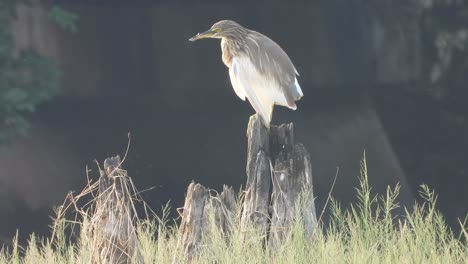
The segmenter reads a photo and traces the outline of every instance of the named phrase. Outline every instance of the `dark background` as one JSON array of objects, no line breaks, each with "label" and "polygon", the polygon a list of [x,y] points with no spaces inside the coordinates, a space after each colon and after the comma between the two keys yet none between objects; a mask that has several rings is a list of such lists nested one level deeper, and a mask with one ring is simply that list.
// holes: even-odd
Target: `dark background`
[{"label": "dark background", "polygon": [[[273,38],[288,53],[300,74],[299,82],[305,95],[298,103],[298,111],[276,107],[272,123],[294,122],[297,142],[302,142],[311,153],[317,207],[321,211],[338,166],[339,172],[333,196],[345,204],[354,200],[361,159],[365,149],[371,184],[375,192],[383,193],[387,185],[402,184],[400,205],[411,206],[421,184],[426,183],[439,194],[439,207],[452,227],[457,228],[457,217],[464,218],[468,211],[466,147],[468,143],[467,65],[466,52],[452,52],[450,64],[438,75],[434,72],[438,65],[437,33],[443,21],[457,18],[460,6],[426,8],[417,1],[279,1],[237,2],[200,0],[187,4],[182,1],[156,1],[133,4],[129,1],[63,1],[53,2],[79,15],[77,33],[62,31],[49,21],[45,12],[46,4],[18,5],[16,21],[12,25],[18,48],[31,47],[58,61],[62,74],[60,95],[42,105],[30,119],[33,125],[27,138],[16,138],[10,148],[0,150],[0,233],[5,241],[13,236],[17,227],[24,238],[31,232],[47,235],[52,206],[60,204],[69,190],[79,191],[85,184],[87,171],[96,178],[98,174],[93,160],[103,161],[106,157],[124,153],[131,132],[131,144],[124,167],[140,189],[155,188],[142,195],[155,210],[170,200],[173,207],[181,207],[186,186],[193,180],[218,190],[225,184],[238,188],[245,180],[246,126],[253,109],[234,94],[226,68],[222,63],[218,39],[188,42],[188,38],[207,29],[217,20],[230,19]],[[466,16],[461,16],[461,24],[468,26]]]}]

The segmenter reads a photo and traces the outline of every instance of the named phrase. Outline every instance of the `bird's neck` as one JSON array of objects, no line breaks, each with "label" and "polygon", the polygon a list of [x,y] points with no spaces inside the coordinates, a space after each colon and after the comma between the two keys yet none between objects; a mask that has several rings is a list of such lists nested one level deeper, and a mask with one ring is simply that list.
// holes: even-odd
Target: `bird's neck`
[{"label": "bird's neck", "polygon": [[240,41],[230,38],[223,38],[221,39],[222,59],[224,64],[229,68],[231,67],[233,57],[238,55],[242,51],[242,47]]}]

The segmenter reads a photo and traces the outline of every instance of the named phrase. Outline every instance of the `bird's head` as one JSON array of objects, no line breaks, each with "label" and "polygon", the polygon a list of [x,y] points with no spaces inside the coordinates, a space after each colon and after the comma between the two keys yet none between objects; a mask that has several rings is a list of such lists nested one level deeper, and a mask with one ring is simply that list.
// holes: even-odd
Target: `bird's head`
[{"label": "bird's head", "polygon": [[195,36],[189,39],[190,41],[194,41],[205,38],[225,38],[234,37],[238,35],[243,33],[246,29],[237,23],[231,20],[223,20],[218,22],[217,22],[208,30],[202,33],[199,33]]}]

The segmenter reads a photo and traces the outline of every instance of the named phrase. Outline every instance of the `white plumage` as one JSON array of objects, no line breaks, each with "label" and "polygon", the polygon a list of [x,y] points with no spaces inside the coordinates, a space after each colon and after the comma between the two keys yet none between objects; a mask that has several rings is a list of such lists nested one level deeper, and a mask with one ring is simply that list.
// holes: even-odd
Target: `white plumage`
[{"label": "white plumage", "polygon": [[[268,127],[272,117],[273,106],[276,104],[287,107],[294,110],[297,108],[295,104],[292,105],[288,103],[282,88],[278,82],[273,78],[269,78],[259,72],[248,56],[240,56],[233,58],[231,66],[229,70],[230,79],[235,92],[239,98],[245,101],[245,98],[247,98],[257,113],[259,113]],[[302,97],[302,91],[295,77],[294,88]]]}]

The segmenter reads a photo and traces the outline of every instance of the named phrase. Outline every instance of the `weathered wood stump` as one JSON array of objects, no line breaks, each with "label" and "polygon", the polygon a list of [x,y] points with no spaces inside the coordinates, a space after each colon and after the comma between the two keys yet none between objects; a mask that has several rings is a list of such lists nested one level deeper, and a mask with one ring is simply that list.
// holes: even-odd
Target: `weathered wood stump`
[{"label": "weathered wood stump", "polygon": [[207,217],[205,207],[208,202],[209,194],[208,190],[203,186],[192,182],[188,187],[182,215],[182,221],[180,229],[181,234],[179,236],[181,240],[185,255],[188,262],[191,262],[196,254],[196,248],[200,243],[204,229],[206,228]]},{"label": "weathered wood stump", "polygon": [[241,221],[242,229],[244,230],[252,225],[258,227],[261,231],[266,233],[268,229],[268,224],[269,214],[268,210],[269,206],[269,195],[271,183],[271,167],[270,160],[268,157],[270,147],[268,131],[263,125],[258,114],[250,117],[247,133],[248,143],[246,172],[247,178],[244,200],[243,211]]},{"label": "weathered wood stump", "polygon": [[236,202],[235,198],[235,194],[232,188],[224,185],[221,193],[211,197],[210,201],[211,203],[209,204],[213,210],[215,214],[215,223],[223,235],[227,242],[229,239],[229,235],[231,230],[233,218],[234,218]]},{"label": "weathered wood stump", "polygon": [[[295,221],[300,221],[306,233],[312,238],[313,232],[317,226],[317,220],[313,194],[312,175],[312,168],[310,156],[303,145],[294,143],[293,123],[276,126],[271,126],[270,131],[265,127],[258,115],[254,115],[250,118],[247,133],[248,143],[246,172],[247,178],[243,202],[243,209],[240,221],[241,233],[253,227],[268,237],[268,245],[272,248],[276,247],[282,243]],[[183,211],[180,238],[185,251],[186,260],[190,262],[196,259],[196,253],[207,224],[207,218],[210,210],[214,210],[217,217],[215,222],[228,237],[235,205],[234,194],[232,190],[225,187],[222,194],[215,197],[210,197],[208,190],[200,184],[191,183],[188,189]]]},{"label": "weathered wood stump", "polygon": [[286,125],[282,125],[278,127],[272,127],[271,135],[272,145],[276,146],[277,152],[272,154],[275,157],[273,175],[273,191],[271,197],[272,208],[269,243],[273,247],[281,244],[293,223],[294,220],[300,220],[304,228],[308,235],[312,235],[313,231],[317,225],[317,220],[312,187],[312,168],[309,154],[302,144],[294,144],[293,133],[293,123]]},{"label": "weathered wood stump", "polygon": [[[262,231],[269,229],[269,245],[273,247],[281,243],[292,225],[294,219],[297,215],[302,222],[307,233],[311,235],[317,224],[317,220],[312,187],[312,167],[309,154],[303,145],[294,143],[294,132],[292,123],[278,126],[271,126],[269,131],[263,124],[259,116],[255,115],[250,118],[247,133],[248,141],[246,199],[244,199],[244,215],[251,215],[242,221],[249,221]],[[272,181],[273,185],[271,196],[269,190]],[[252,162],[256,156],[256,162]]]},{"label": "weathered wood stump", "polygon": [[[180,230],[178,245],[182,245],[185,256],[185,262],[190,263],[197,258],[197,248],[200,244],[202,240],[202,236],[209,223],[209,212],[215,212],[215,223],[221,231],[226,235],[226,239],[228,239],[228,233],[231,225],[235,204],[234,191],[226,186],[224,186],[222,193],[211,197],[209,190],[203,186],[192,182],[188,188],[182,214],[182,220]],[[172,263],[177,263],[175,259]]]},{"label": "weathered wood stump", "polygon": [[126,172],[120,168],[121,163],[120,156],[115,157],[104,160],[104,168],[99,179],[99,188],[98,195],[93,206],[94,208],[90,223],[89,234],[93,248],[92,257],[94,263],[124,264],[125,263],[144,263],[138,247],[138,241],[136,235],[136,230],[133,224],[135,214],[131,200],[132,193],[130,180]]}]

